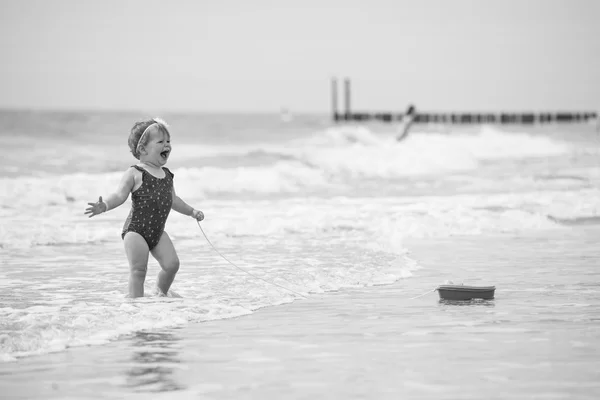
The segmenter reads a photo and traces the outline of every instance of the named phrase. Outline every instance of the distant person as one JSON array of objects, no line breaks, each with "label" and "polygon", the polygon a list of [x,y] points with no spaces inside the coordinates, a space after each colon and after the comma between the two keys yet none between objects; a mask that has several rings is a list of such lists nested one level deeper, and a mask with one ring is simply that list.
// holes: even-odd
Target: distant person
[{"label": "distant person", "polygon": [[398,134],[395,139],[399,142],[405,139],[408,135],[410,128],[414,121],[416,114],[416,110],[414,106],[410,105],[407,110],[403,117],[402,122],[398,130]]},{"label": "distant person", "polygon": [[129,297],[142,297],[144,293],[144,283],[146,275],[149,252],[158,261],[161,268],[157,281],[157,295],[166,296],[179,268],[179,260],[170,237],[164,230],[166,221],[171,209],[200,221],[204,219],[204,214],[184,202],[175,192],[173,181],[174,174],[164,166],[168,161],[171,150],[170,133],[165,122],[156,118],[151,120],[136,123],[132,128],[128,143],[132,154],[140,162],[126,170],[115,192],[103,199],[100,195],[98,202],[90,203],[85,213],[92,217],[116,208],[124,203],[131,193],[132,207],[122,232],[125,250],[130,265],[129,288]]},{"label": "distant person", "polygon": [[291,113],[287,108],[283,108],[280,112],[280,118],[282,122],[287,123],[291,122],[293,118]]}]

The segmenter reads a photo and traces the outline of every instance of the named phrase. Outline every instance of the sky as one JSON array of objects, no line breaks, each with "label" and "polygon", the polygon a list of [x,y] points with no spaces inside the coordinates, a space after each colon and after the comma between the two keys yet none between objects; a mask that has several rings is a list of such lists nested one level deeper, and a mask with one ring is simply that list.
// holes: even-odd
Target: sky
[{"label": "sky", "polygon": [[600,110],[600,0],[253,0],[168,0],[0,0],[0,108],[266,112],[278,112],[284,108],[297,112],[330,112],[330,79],[352,79],[352,109],[369,111],[403,111],[410,102],[425,111],[595,111]]}]

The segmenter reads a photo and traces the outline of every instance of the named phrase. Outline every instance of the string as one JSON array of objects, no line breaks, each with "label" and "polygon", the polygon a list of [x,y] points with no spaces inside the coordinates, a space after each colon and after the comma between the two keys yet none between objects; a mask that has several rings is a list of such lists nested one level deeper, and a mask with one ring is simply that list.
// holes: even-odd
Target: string
[{"label": "string", "polygon": [[426,295],[433,292],[437,290],[437,288],[434,289],[420,295],[410,298],[408,299],[411,300],[416,299]]},{"label": "string", "polygon": [[217,254],[230,264],[236,268],[249,275],[255,278],[263,281],[267,283],[281,288],[298,295],[304,298],[308,298],[308,297],[300,293],[273,282],[267,280],[253,274],[238,266],[226,258],[212,243],[208,238],[206,234],[198,221],[196,221],[202,233],[209,244]]}]

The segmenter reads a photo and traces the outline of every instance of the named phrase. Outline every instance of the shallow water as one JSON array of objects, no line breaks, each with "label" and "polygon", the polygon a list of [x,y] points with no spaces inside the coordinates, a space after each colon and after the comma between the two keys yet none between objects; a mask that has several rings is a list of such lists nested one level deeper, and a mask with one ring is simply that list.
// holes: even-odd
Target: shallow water
[{"label": "shallow water", "polygon": [[[318,295],[286,305],[267,308],[239,318],[209,321],[180,328],[141,331],[106,345],[68,351],[0,365],[3,390],[11,398],[133,398],[151,393],[152,398],[211,398],[216,399],[281,398],[299,399],[327,394],[327,398],[467,398],[550,398],[593,399],[600,395],[600,307],[597,239],[600,229],[581,228],[555,234],[474,236],[410,241],[411,254],[423,267],[410,278],[391,285],[346,290]],[[444,302],[433,292],[413,300],[448,279],[475,285],[491,284],[497,287],[494,301]]]}]

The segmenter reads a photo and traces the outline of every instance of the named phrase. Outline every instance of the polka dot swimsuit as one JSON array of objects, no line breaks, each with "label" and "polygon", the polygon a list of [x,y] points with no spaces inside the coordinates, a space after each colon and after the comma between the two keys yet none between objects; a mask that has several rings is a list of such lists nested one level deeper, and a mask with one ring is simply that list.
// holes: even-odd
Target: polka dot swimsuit
[{"label": "polka dot swimsuit", "polygon": [[141,167],[134,165],[133,167],[142,173],[142,185],[132,193],[132,207],[128,217],[124,225],[122,233],[122,239],[129,232],[135,232],[141,235],[146,241],[150,250],[154,248],[158,243],[162,235],[172,204],[173,173],[166,168],[162,168],[165,172],[165,178],[157,178]]}]

